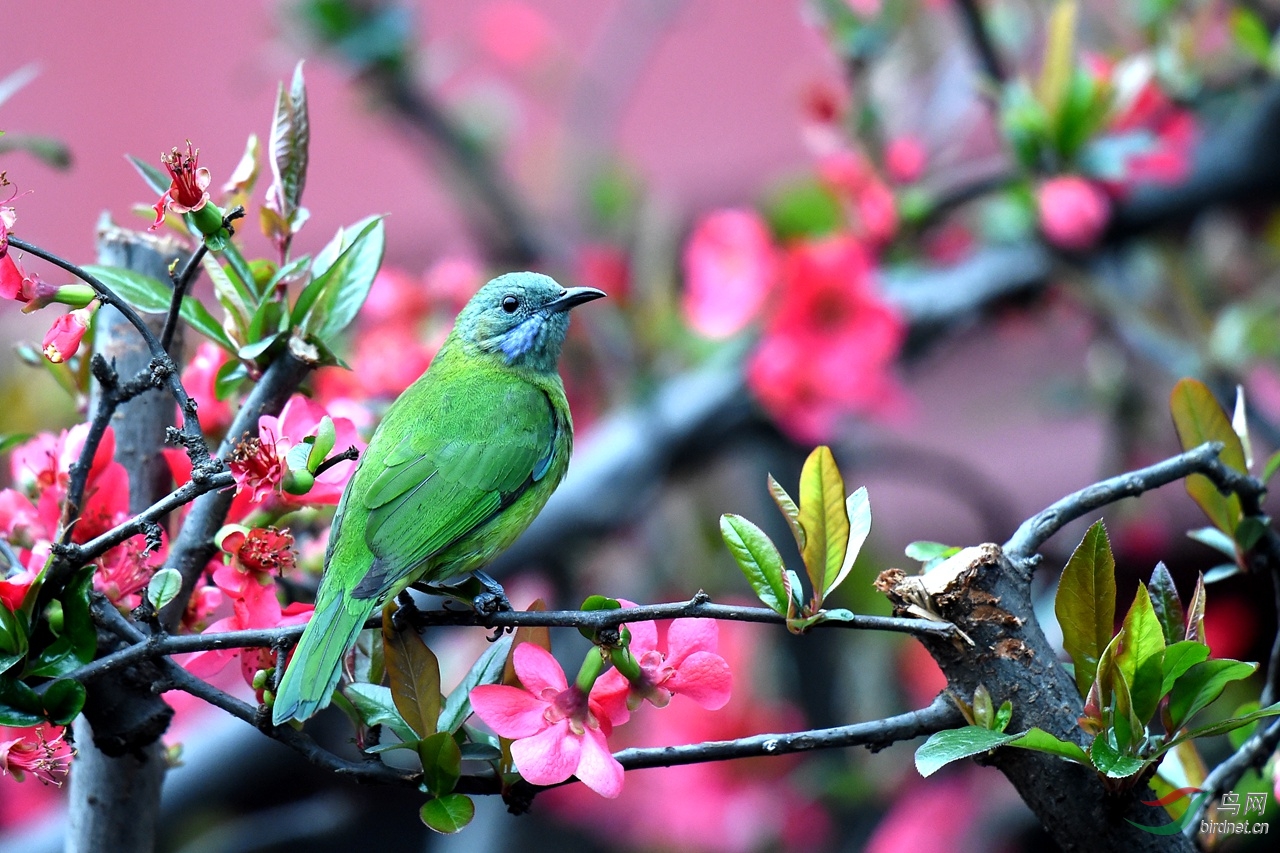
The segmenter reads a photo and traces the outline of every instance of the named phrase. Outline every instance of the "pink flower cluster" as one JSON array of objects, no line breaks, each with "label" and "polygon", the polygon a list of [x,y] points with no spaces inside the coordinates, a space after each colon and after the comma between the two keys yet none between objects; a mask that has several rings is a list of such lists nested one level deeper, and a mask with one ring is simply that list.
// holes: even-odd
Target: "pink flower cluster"
[{"label": "pink flower cluster", "polygon": [[[66,294],[71,290],[83,291],[85,288],[65,288],[45,282],[40,276],[24,269],[10,251],[8,235],[16,221],[15,208],[0,205],[0,297],[23,304],[23,312],[27,313],[44,307],[56,301],[72,301],[73,297]],[[99,305],[98,299],[86,298],[78,307],[56,319],[42,341],[42,351],[51,363],[63,363],[76,353],[89,327],[93,316]],[[0,186],[8,185],[0,172]],[[5,201],[12,201],[13,195]]]},{"label": "pink flower cluster", "polygon": [[659,625],[652,622],[632,623],[630,651],[640,670],[633,681],[613,669],[595,681],[588,691],[578,684],[569,684],[562,668],[548,651],[532,643],[522,643],[514,650],[512,662],[521,686],[487,685],[474,688],[470,697],[474,713],[500,736],[513,739],[510,754],[523,779],[535,785],[553,785],[575,776],[590,789],[607,798],[617,797],[623,788],[623,769],[610,752],[607,741],[615,726],[629,721],[632,712],[645,700],[658,707],[665,707],[674,695],[682,695],[710,711],[723,707],[730,697],[731,676],[727,663],[716,652],[718,630],[714,620],[690,619]]},{"label": "pink flower cluster", "polygon": [[8,775],[20,783],[28,773],[46,785],[61,786],[68,773],[73,751],[64,739],[64,729],[60,727],[43,725],[32,728],[14,728],[0,727],[0,777]]}]

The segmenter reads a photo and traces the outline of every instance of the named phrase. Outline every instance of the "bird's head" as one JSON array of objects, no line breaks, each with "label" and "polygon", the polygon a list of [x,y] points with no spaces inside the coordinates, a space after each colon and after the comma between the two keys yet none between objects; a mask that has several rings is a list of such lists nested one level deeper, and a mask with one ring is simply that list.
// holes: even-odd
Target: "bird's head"
[{"label": "bird's head", "polygon": [[569,322],[569,308],[605,296],[605,292],[589,287],[564,288],[549,276],[531,272],[517,272],[503,275],[491,280],[474,295],[459,314],[455,324],[455,333],[465,347],[502,355],[507,364],[517,364],[548,372],[555,371]]}]

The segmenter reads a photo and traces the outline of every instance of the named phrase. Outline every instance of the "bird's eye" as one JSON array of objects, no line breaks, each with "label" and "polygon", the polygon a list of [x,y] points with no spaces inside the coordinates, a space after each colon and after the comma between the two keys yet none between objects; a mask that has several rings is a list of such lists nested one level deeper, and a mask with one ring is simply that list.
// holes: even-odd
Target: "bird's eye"
[{"label": "bird's eye", "polygon": [[519,301],[517,297],[513,295],[506,295],[502,302],[502,307],[504,311],[510,314],[515,312],[519,306]]}]

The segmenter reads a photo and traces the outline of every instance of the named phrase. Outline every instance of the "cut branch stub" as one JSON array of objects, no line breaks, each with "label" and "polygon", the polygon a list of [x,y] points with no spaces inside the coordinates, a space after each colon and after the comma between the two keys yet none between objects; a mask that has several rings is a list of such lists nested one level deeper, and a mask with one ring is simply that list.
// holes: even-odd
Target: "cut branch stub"
[{"label": "cut branch stub", "polygon": [[[888,569],[876,579],[876,587],[888,596],[898,612],[919,615],[921,610],[957,626],[972,643],[960,638],[919,637],[946,675],[951,691],[970,698],[981,684],[989,691],[994,702],[1012,701],[1013,712],[1008,731],[1021,731],[1036,727],[1087,748],[1089,739],[1076,723],[1084,708],[1074,683],[1036,622],[1026,576],[1014,569],[999,546],[990,543],[964,549],[923,576],[909,576],[900,569]],[[1191,845],[1148,833],[1128,823],[1126,818],[1147,826],[1162,826],[1170,821],[1163,809],[1141,805],[1140,799],[1157,799],[1144,789],[1119,796],[1108,789],[1095,771],[1056,757],[1030,750],[1001,748],[992,753],[988,761],[1006,775],[1061,849],[1099,851],[1193,850]]]}]

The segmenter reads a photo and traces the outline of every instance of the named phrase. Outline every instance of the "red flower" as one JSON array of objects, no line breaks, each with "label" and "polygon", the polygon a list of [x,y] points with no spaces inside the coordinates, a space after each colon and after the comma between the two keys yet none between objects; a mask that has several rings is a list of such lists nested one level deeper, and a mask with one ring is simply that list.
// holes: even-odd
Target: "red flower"
[{"label": "red flower", "polygon": [[904,135],[891,140],[886,147],[885,156],[885,168],[890,178],[895,182],[901,184],[915,183],[923,174],[927,164],[928,154],[923,144],[916,136]]},{"label": "red flower", "polygon": [[7,253],[9,232],[16,223],[16,211],[14,207],[10,206],[0,206],[0,258]]},{"label": "red flower", "polygon": [[44,338],[42,346],[45,357],[52,363],[61,363],[74,355],[90,325],[94,313],[99,305],[95,299],[87,307],[75,309],[56,319]]},{"label": "red flower", "polygon": [[685,288],[683,302],[684,313],[691,326],[700,333],[710,338],[726,338],[740,331],[758,317],[773,287],[776,268],[775,251],[766,225],[756,212],[745,209],[725,209],[708,214],[698,224],[690,238],[684,253]]},{"label": "red flower", "polygon": [[7,578],[0,579],[0,604],[10,611],[15,612],[21,607],[28,591],[36,577],[36,573],[28,569]]},{"label": "red flower", "polygon": [[94,576],[94,588],[105,595],[112,603],[131,609],[140,604],[139,592],[145,588],[157,569],[163,564],[166,547],[147,553],[139,537],[134,537],[109,551],[104,556]]},{"label": "red flower", "polygon": [[277,450],[277,439],[274,431],[260,426],[260,435],[256,437],[247,437],[233,448],[229,458],[229,466],[236,483],[236,491],[249,490],[252,502],[257,503],[262,502],[272,494],[281,490],[286,471],[285,454]]},{"label": "red flower", "polygon": [[[308,621],[314,609],[313,605],[296,602],[282,609],[276,594],[276,585],[271,583],[248,582],[242,587],[240,595],[233,598],[233,614],[210,625],[205,633],[213,633],[294,625]],[[245,648],[208,650],[194,653],[182,663],[194,676],[209,677],[216,674],[235,658],[240,661],[243,678],[251,687],[257,671],[275,666],[274,654],[270,648]]]},{"label": "red flower", "polygon": [[248,583],[268,584],[273,577],[293,570],[296,564],[296,554],[294,550],[294,538],[288,529],[280,530],[274,527],[247,530],[236,529],[224,537],[221,544],[223,550],[232,556],[232,562],[218,567],[212,575],[216,587],[233,596],[242,595]]},{"label": "red flower", "polygon": [[[30,729],[0,729],[0,735],[18,733],[19,737],[0,741],[0,775],[10,774],[19,782],[23,781],[26,773],[30,773],[44,784],[60,786],[68,773],[73,751],[63,739],[64,731],[63,727],[50,727],[43,725]],[[46,737],[46,732],[57,732],[51,740]]]},{"label": "red flower", "polygon": [[0,297],[25,304],[24,313],[43,307],[53,301],[58,292],[58,287],[44,282],[38,275],[26,272],[8,251],[0,253]]},{"label": "red flower", "polygon": [[748,382],[764,405],[788,431],[808,443],[828,437],[842,415],[882,410],[899,395],[889,371],[905,337],[905,328],[899,313],[880,299],[873,286],[871,261],[860,243],[847,235],[796,244],[788,250],[781,274],[783,300],[748,365]]},{"label": "red flower", "polygon": [[1040,186],[1037,197],[1040,226],[1047,240],[1057,247],[1071,251],[1084,251],[1093,247],[1105,229],[1110,215],[1110,202],[1105,192],[1097,185],[1078,176],[1066,175],[1047,180]]},{"label": "red flower", "polygon": [[175,147],[169,154],[162,154],[161,159],[171,178],[171,184],[154,206],[156,217],[149,230],[156,230],[163,222],[166,209],[180,215],[199,210],[209,201],[208,188],[211,182],[210,170],[198,166],[199,149],[194,149],[188,139],[185,154]]}]

